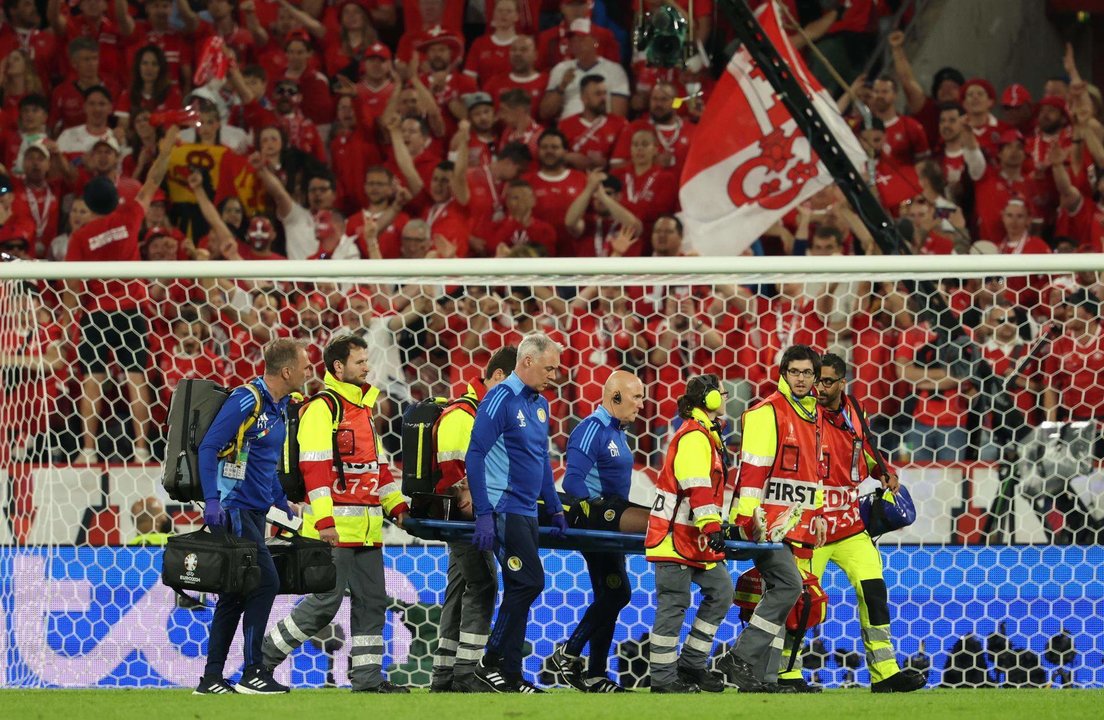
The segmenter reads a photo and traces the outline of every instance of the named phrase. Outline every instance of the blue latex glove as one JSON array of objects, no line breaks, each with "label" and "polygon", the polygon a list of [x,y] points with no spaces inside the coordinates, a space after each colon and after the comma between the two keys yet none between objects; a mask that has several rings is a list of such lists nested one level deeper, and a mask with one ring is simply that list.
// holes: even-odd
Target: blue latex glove
[{"label": "blue latex glove", "polygon": [[485,552],[494,550],[495,540],[495,525],[493,513],[481,516],[477,516],[475,520],[475,530],[472,537],[472,544],[481,551]]},{"label": "blue latex glove", "polygon": [[564,538],[567,536],[568,526],[564,513],[560,512],[552,516],[552,525],[550,533],[553,537],[560,538]]},{"label": "blue latex glove", "polygon": [[226,523],[226,516],[225,512],[221,506],[220,499],[216,496],[211,498],[206,498],[203,513],[203,517],[204,523],[210,527],[223,527]]},{"label": "blue latex glove", "polygon": [[286,514],[288,520],[294,520],[296,513],[290,506],[286,496],[282,496],[275,502],[274,507]]}]

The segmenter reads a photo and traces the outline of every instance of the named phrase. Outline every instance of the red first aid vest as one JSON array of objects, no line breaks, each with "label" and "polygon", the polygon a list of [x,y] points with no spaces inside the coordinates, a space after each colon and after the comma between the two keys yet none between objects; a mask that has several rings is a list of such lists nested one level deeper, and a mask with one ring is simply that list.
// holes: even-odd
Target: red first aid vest
[{"label": "red first aid vest", "polygon": [[762,506],[768,528],[797,504],[801,505],[801,520],[786,536],[786,541],[794,545],[795,555],[804,556],[811,553],[815,538],[810,529],[810,522],[817,513],[816,506],[817,492],[823,488],[823,481],[827,475],[827,468],[822,456],[821,445],[823,413],[818,409],[813,419],[799,416],[799,412],[781,392],[775,392],[763,402],[773,405],[776,428],[777,445],[774,466],[763,490]]},{"label": "red first aid vest", "polygon": [[839,414],[821,411],[825,418],[822,436],[825,458],[828,469],[828,476],[825,480],[823,514],[827,523],[827,537],[826,542],[830,543],[848,538],[865,530],[859,511],[859,486],[869,475],[865,452],[865,435],[857,410],[848,398],[844,396]]},{"label": "red first aid vest", "polygon": [[724,561],[726,555],[711,550],[707,544],[707,538],[694,523],[693,510],[688,492],[678,485],[674,472],[674,466],[681,439],[691,432],[705,433],[710,442],[711,456],[710,475],[712,504],[719,509],[722,505],[726,478],[723,462],[712,433],[694,418],[685,421],[672,439],[656,484],[657,496],[650,515],[645,544],[648,559],[677,562],[699,568],[708,563]]}]

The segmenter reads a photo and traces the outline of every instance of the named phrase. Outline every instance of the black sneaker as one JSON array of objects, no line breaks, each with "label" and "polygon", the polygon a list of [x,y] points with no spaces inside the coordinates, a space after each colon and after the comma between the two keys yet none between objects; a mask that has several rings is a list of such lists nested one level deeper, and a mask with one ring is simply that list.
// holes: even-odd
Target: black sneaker
[{"label": "black sneaker", "polygon": [[586,685],[586,693],[624,693],[629,691],[607,677],[600,677],[600,678],[589,680]]},{"label": "black sneaker", "polygon": [[460,693],[487,693],[494,692],[490,689],[473,674],[468,674],[454,678],[451,685],[451,692]]},{"label": "black sneaker", "polygon": [[476,679],[484,685],[489,691],[499,693],[507,693],[516,691],[513,684],[508,681],[502,674],[496,663],[492,665],[487,663],[487,659],[485,655],[477,665],[474,674]]},{"label": "black sneaker", "polygon": [[429,689],[429,693],[444,693],[455,692],[454,687],[455,678],[451,677],[444,679],[436,677],[432,677]]},{"label": "black sneaker", "polygon": [[799,693],[821,693],[822,689],[820,686],[808,684],[803,678],[787,678],[779,680],[777,684],[784,687],[793,687]]},{"label": "black sneaker", "polygon": [[725,688],[725,683],[723,678],[720,674],[709,671],[706,669],[697,669],[685,668],[680,666],[677,670],[678,677],[687,683],[697,685],[702,692],[717,693],[723,692]]},{"label": "black sneaker", "polygon": [[775,694],[796,694],[800,692],[797,688],[791,685],[785,685],[775,682],[763,682],[758,688],[746,690],[741,689],[741,692],[752,693]]},{"label": "black sneaker", "polygon": [[650,689],[651,693],[672,694],[693,694],[700,693],[701,689],[697,684],[683,680],[682,678],[677,678],[672,683],[658,685],[653,683]]},{"label": "black sneaker", "polygon": [[903,670],[886,679],[872,684],[870,689],[875,693],[902,693],[915,691],[924,688],[927,683],[926,677],[922,674],[913,670]]},{"label": "black sneaker", "polygon": [[214,695],[229,694],[237,694],[237,691],[224,678],[218,677],[216,678],[202,678],[192,694],[195,695],[203,695],[210,694]]},{"label": "black sneaker", "polygon": [[730,651],[718,659],[715,666],[717,671],[723,674],[726,683],[736,687],[743,692],[763,692],[764,683],[757,678],[751,666],[745,661],[737,657]]},{"label": "black sneaker", "polygon": [[235,688],[238,693],[256,695],[285,694],[290,692],[290,688],[279,683],[275,680],[271,673],[266,672],[263,668],[245,670]]},{"label": "black sneaker", "polygon": [[523,678],[514,682],[512,692],[515,692],[523,694],[543,694],[547,691],[543,689]]},{"label": "black sneaker", "polygon": [[387,680],[383,680],[379,685],[369,688],[354,689],[353,692],[364,693],[393,694],[409,694],[410,690],[404,686],[394,684]]},{"label": "black sneaker", "polygon": [[563,678],[566,683],[576,689],[584,692],[588,691],[585,679],[585,664],[581,657],[569,655],[566,651],[566,645],[562,644],[557,646],[550,659],[551,665]]}]

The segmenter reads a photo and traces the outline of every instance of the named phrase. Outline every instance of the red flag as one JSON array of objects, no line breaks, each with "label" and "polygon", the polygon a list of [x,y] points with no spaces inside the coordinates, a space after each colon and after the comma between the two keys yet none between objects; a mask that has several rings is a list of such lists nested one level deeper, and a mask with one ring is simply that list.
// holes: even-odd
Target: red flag
[{"label": "red flag", "polygon": [[[691,145],[681,179],[680,196],[684,224],[695,249],[703,255],[738,255],[792,208],[834,181],[786,108],[747,51],[742,47],[731,59],[706,108],[695,136],[700,140]],[[834,102],[809,71],[783,31],[774,2],[765,3],[755,14],[764,31],[856,167],[861,167],[864,156],[861,146],[837,110]]]}]

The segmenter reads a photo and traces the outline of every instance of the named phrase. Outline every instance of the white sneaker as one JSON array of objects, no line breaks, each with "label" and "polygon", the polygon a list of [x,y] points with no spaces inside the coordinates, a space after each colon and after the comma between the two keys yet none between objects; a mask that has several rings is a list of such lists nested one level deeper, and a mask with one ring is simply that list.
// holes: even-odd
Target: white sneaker
[{"label": "white sneaker", "polygon": [[149,446],[136,446],[133,447],[133,458],[136,463],[141,464],[147,464],[151,462],[152,456],[148,447]]}]

